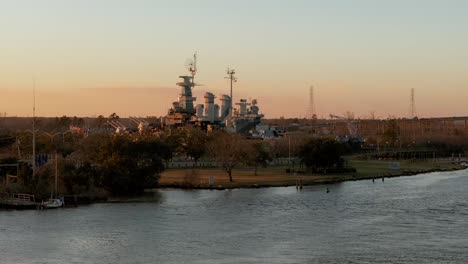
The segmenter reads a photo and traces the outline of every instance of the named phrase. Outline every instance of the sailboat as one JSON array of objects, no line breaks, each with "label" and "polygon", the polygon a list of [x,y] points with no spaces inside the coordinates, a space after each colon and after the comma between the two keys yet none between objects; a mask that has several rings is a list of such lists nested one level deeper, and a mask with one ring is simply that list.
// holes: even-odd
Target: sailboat
[{"label": "sailboat", "polygon": [[63,207],[65,206],[64,199],[63,197],[58,198],[57,195],[58,191],[57,190],[58,168],[58,155],[56,151],[55,156],[55,179],[54,190],[54,194],[56,198],[52,198],[54,197],[51,192],[51,198],[50,198],[46,201],[41,204],[43,209],[53,209]]},{"label": "sailboat", "polygon": [[[32,132],[33,136],[33,152],[32,163],[33,177],[35,177],[36,165],[36,132],[35,123],[36,101],[36,83],[34,79],[33,90],[33,123],[32,121],[33,128]],[[62,207],[65,205],[64,200],[63,198],[53,198],[52,194],[50,198],[46,201],[41,202],[39,206],[43,209],[53,209]],[[58,166],[57,153],[56,151],[55,160],[55,186],[54,190],[55,192],[55,196],[57,193],[57,188]]]},{"label": "sailboat", "polygon": [[51,198],[46,201],[41,203],[41,207],[44,209],[54,209],[64,207],[65,204],[63,198]]}]

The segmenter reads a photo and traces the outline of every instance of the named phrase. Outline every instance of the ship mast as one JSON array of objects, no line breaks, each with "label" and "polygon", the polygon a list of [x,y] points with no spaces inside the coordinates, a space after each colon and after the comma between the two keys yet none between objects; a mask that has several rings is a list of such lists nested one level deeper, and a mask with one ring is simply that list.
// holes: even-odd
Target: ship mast
[{"label": "ship mast", "polygon": [[195,87],[196,83],[195,85],[195,78],[194,80],[197,70],[197,52],[195,52],[193,56],[193,60],[189,68],[190,74],[191,72],[192,80],[193,87]]},{"label": "ship mast", "polygon": [[228,76],[224,78],[230,80],[230,95],[231,99],[230,114],[230,121],[232,121],[233,115],[233,109],[234,111],[233,104],[234,100],[233,99],[233,82],[237,82],[237,78],[235,76],[235,70],[228,67],[227,70],[227,74]]}]

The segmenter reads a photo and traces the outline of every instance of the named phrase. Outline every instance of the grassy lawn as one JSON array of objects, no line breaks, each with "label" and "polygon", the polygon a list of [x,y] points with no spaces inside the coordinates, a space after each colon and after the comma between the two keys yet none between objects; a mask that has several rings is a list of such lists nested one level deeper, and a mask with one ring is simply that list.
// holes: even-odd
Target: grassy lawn
[{"label": "grassy lawn", "polygon": [[286,173],[287,166],[270,166],[266,168],[258,168],[258,175],[254,175],[254,168],[242,167],[233,170],[233,176],[234,182],[230,183],[226,172],[218,168],[174,169],[168,169],[162,174],[160,184],[163,187],[178,187],[185,186],[208,187],[210,175],[214,177],[215,186],[221,186],[224,188],[233,188],[263,186],[290,186],[295,185],[297,179],[301,179],[305,185],[334,182],[350,180],[367,179],[384,176],[388,177],[393,176],[419,173],[436,170],[447,170],[460,169],[461,166],[447,162],[443,163],[436,163],[425,161],[412,162],[406,161],[400,161],[400,170],[393,170],[389,169],[389,161],[382,161],[350,160],[348,165],[357,169],[357,173],[350,173],[331,175],[305,174],[297,174],[295,175]]},{"label": "grassy lawn", "polygon": [[357,175],[364,177],[368,177],[377,176],[388,174],[400,174],[404,173],[408,171],[421,171],[440,170],[444,170],[455,169],[461,167],[457,164],[453,164],[449,162],[436,163],[429,161],[419,161],[415,162],[407,161],[400,161],[400,170],[395,170],[389,169],[389,161],[380,161],[372,160],[368,161],[358,160],[351,160],[349,163],[350,166],[357,169]]}]

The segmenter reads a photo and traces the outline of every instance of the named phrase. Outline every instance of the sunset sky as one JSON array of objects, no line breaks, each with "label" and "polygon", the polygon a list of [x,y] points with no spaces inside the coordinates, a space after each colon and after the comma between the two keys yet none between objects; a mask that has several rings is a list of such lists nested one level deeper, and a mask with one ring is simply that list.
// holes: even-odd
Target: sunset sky
[{"label": "sunset sky", "polygon": [[193,91],[202,104],[204,91],[211,91],[217,95],[228,92],[228,81],[224,79],[227,66],[236,68],[238,80],[234,94],[236,102],[240,97],[258,99],[261,111],[268,117],[304,117],[308,108],[309,86],[315,85],[316,108],[319,116],[327,117],[330,113],[341,115],[347,111],[355,112],[356,116],[367,117],[371,111],[383,119],[389,116],[408,116],[411,87],[416,90],[416,108],[419,116],[468,116],[468,1],[396,0],[391,1],[359,0],[301,1],[268,0],[207,1],[111,0],[0,0],[0,111],[10,116],[31,116],[33,79],[36,80],[37,116],[77,115],[82,116],[108,115],[114,111],[121,115],[156,116],[164,115],[179,93],[176,83],[179,75],[187,74],[183,63],[197,50],[199,55],[197,82],[204,84]]}]

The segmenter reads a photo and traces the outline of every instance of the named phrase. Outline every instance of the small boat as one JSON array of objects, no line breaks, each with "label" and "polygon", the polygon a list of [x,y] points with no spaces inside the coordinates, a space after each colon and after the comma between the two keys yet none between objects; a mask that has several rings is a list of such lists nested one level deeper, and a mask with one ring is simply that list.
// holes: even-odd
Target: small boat
[{"label": "small boat", "polygon": [[46,201],[41,203],[41,207],[44,209],[52,209],[59,208],[64,206],[64,200],[62,199],[54,199],[52,198]]}]

